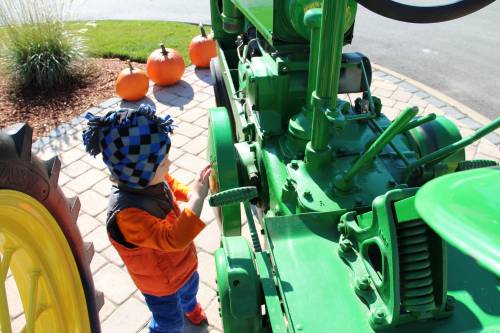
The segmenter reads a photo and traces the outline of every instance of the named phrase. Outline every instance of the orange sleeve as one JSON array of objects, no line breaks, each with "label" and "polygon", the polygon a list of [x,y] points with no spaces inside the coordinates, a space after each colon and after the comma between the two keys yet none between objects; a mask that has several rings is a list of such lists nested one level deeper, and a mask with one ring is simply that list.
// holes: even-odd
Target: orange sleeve
[{"label": "orange sleeve", "polygon": [[191,190],[189,187],[181,183],[168,174],[167,174],[165,178],[167,182],[170,187],[173,194],[177,201],[181,201],[186,202],[188,201],[188,195]]},{"label": "orange sleeve", "polygon": [[115,218],[124,237],[128,242],[138,246],[146,247],[164,251],[181,251],[204,229],[205,225],[190,209],[186,208],[177,219],[174,223],[169,223],[165,220],[155,217],[143,210],[136,208],[128,208],[119,212]]}]

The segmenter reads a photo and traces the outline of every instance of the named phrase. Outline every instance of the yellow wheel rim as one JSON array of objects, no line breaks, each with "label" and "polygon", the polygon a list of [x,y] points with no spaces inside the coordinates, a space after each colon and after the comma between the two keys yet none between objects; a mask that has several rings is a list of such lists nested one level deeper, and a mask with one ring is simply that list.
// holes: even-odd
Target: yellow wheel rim
[{"label": "yellow wheel rim", "polygon": [[23,306],[26,320],[25,332],[30,333],[34,332],[71,333],[90,332],[90,324],[85,296],[77,266],[69,245],[57,222],[47,209],[35,199],[21,192],[9,190],[0,190],[0,252],[2,256],[0,264],[0,325],[2,332],[10,333],[11,329],[6,292],[6,280],[7,272],[10,267],[16,283]]}]

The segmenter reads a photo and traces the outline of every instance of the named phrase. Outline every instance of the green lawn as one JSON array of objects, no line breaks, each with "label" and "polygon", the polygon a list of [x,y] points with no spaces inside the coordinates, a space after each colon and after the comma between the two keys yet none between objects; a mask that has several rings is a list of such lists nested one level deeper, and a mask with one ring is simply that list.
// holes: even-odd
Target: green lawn
[{"label": "green lawn", "polygon": [[84,37],[88,50],[88,54],[93,57],[129,59],[133,61],[142,62],[146,62],[148,56],[162,42],[168,47],[176,49],[182,54],[187,64],[189,64],[188,50],[189,44],[192,38],[200,33],[197,25],[159,21],[114,21],[76,22],[68,23],[68,28]]}]

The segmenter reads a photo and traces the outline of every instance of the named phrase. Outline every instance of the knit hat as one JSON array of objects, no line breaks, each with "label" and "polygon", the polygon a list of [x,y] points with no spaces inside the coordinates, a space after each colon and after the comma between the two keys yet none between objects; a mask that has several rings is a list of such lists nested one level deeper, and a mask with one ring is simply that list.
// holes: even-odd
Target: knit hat
[{"label": "knit hat", "polygon": [[165,118],[155,115],[154,106],[142,104],[138,110],[130,109],[122,109],[110,112],[102,117],[88,113],[84,116],[88,121],[88,128],[83,131],[83,140],[87,152],[93,156],[102,153],[103,159],[114,178],[132,188],[141,189],[147,187],[154,176],[159,165],[168,153],[171,143],[169,136],[172,132],[173,120],[168,114]]}]

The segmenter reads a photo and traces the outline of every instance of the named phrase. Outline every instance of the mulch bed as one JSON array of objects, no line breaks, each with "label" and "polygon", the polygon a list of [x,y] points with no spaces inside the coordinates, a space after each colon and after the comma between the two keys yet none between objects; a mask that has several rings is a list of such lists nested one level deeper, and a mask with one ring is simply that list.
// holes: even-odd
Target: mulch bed
[{"label": "mulch bed", "polygon": [[[85,66],[88,76],[83,80],[58,91],[40,95],[32,94],[28,92],[16,93],[12,88],[12,83],[6,75],[0,75],[0,129],[18,122],[26,122],[34,129],[33,139],[35,140],[46,135],[52,130],[58,126],[81,114],[90,108],[97,105],[105,100],[115,96],[114,83],[119,72],[127,66],[126,62],[116,59],[89,59]],[[144,69],[145,65],[133,63],[135,67]]]}]

